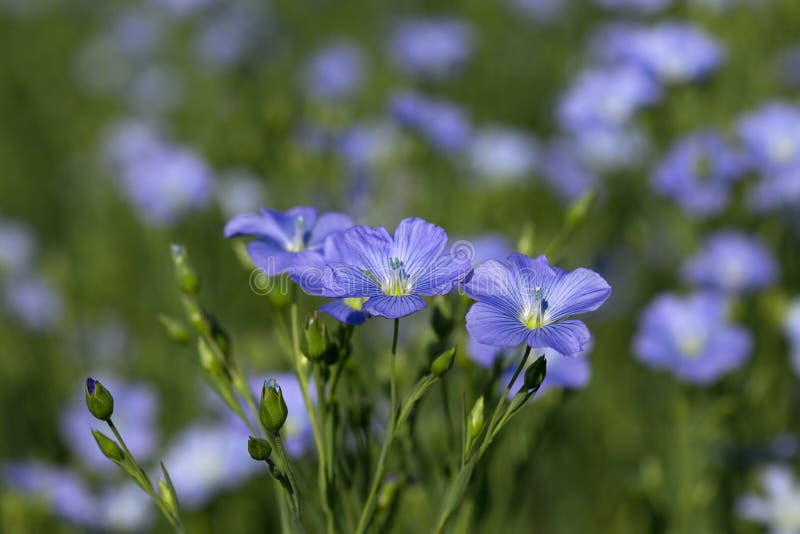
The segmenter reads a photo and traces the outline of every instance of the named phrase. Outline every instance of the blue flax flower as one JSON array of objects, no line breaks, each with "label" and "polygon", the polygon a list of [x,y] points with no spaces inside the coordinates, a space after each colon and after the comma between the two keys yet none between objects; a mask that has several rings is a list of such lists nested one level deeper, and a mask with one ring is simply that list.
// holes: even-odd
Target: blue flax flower
[{"label": "blue flax flower", "polygon": [[688,136],[676,143],[655,170],[651,180],[652,187],[660,194],[675,200],[685,212],[698,216],[712,215],[721,212],[728,203],[730,189],[733,183],[738,180],[747,169],[748,161],[743,154],[730,147],[718,133],[711,131],[702,131]]},{"label": "blue flax flower", "polygon": [[261,269],[266,275],[273,276],[286,272],[293,273],[298,254],[304,251],[319,252],[322,248],[326,237],[335,232],[343,231],[353,225],[352,220],[345,214],[333,212],[324,214],[318,217],[316,209],[312,207],[297,207],[284,212],[264,209],[258,214],[244,214],[236,216],[229,221],[224,230],[225,237],[248,236],[257,238],[248,244],[247,251],[255,267]]},{"label": "blue flax flower", "polygon": [[768,527],[768,533],[773,534],[795,534],[800,533],[800,483],[789,465],[774,464],[767,467],[760,473],[760,484],[765,493],[763,496],[752,493],[742,496],[736,503],[737,514],[741,517]]},{"label": "blue flax flower", "polygon": [[311,98],[323,101],[343,99],[351,95],[357,91],[365,78],[366,70],[365,58],[361,49],[355,42],[347,39],[340,39],[331,43],[311,57],[304,71],[304,90]]},{"label": "blue flax flower", "polygon": [[661,97],[661,88],[650,76],[638,69],[626,66],[615,66],[588,70],[581,73],[571,87],[566,92],[558,105],[558,116],[561,126],[567,130],[579,133],[586,128],[610,128],[625,126],[640,108],[657,103]]},{"label": "blue flax flower", "polygon": [[438,79],[447,78],[466,62],[472,54],[475,44],[475,36],[472,26],[464,20],[452,18],[420,18],[405,21],[399,24],[391,38],[389,53],[394,62],[406,73],[423,78]]},{"label": "blue flax flower", "polygon": [[763,289],[774,282],[778,273],[778,266],[769,249],[759,239],[733,231],[720,231],[707,238],[701,250],[686,262],[683,269],[683,275],[686,280],[699,287],[729,293],[739,293]]},{"label": "blue flax flower", "polygon": [[697,384],[710,384],[743,364],[750,354],[752,343],[749,333],[743,328],[727,323],[727,304],[725,298],[715,294],[702,293],[683,298],[673,294],[661,294],[645,310],[640,320],[639,329],[633,343],[633,350],[639,360],[652,368],[670,370],[678,379]]},{"label": "blue flax flower", "polygon": [[445,251],[447,243],[447,234],[443,229],[419,218],[408,218],[400,222],[393,237],[383,227],[375,228],[357,225],[341,234],[342,256],[347,260],[329,262],[326,270],[325,283],[327,296],[361,300],[363,311],[371,315],[389,318],[399,318],[413,313],[425,307],[425,302],[421,297],[446,294],[464,277],[471,267],[470,261]]},{"label": "blue flax flower", "polygon": [[471,138],[472,128],[468,117],[459,107],[446,101],[430,98],[422,94],[410,91],[400,91],[393,96],[390,103],[390,109],[393,117],[399,124],[416,132],[426,139],[435,148],[443,153],[450,154],[465,149]]},{"label": "blue flax flower", "polygon": [[685,83],[697,80],[707,76],[716,70],[724,61],[725,53],[722,45],[700,28],[690,24],[674,21],[667,21],[651,26],[612,26],[605,42],[601,40],[598,44],[603,50],[598,51],[608,60],[623,63],[642,70],[657,79],[669,83]]},{"label": "blue flax flower", "polygon": [[777,101],[767,103],[740,119],[738,126],[738,133],[747,153],[762,172],[769,173],[795,167],[800,163],[800,108],[785,102]]},{"label": "blue flax flower", "polygon": [[539,149],[537,141],[525,131],[505,126],[491,126],[482,129],[475,134],[470,144],[469,155],[471,167],[476,174],[488,182],[501,183],[518,182],[533,173],[537,165],[539,154]]},{"label": "blue flax flower", "polygon": [[589,330],[583,322],[572,317],[576,315],[596,310],[608,299],[612,289],[600,275],[588,269],[580,268],[570,272],[551,266],[544,255],[535,259],[516,253],[503,260],[490,260],[476,267],[465,287],[467,295],[479,302],[472,305],[466,317],[467,329],[476,342],[489,345],[512,347],[523,343],[536,348],[549,348],[568,356],[576,355],[585,349],[591,340]]}]

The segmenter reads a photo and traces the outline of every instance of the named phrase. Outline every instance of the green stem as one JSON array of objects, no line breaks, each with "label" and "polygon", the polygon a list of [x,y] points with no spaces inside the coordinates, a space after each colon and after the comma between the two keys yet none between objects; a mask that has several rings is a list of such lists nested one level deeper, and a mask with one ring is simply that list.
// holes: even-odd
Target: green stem
[{"label": "green stem", "polygon": [[445,498],[437,521],[435,530],[436,534],[442,533],[447,522],[463,498],[475,467],[486,452],[499,431],[508,419],[502,409],[506,405],[509,393],[525,366],[530,355],[532,348],[527,346],[518,366],[498,402],[485,432],[481,445],[475,454],[471,456],[472,448],[468,449],[465,455],[466,460],[446,491]]},{"label": "green stem", "polygon": [[397,379],[395,371],[395,360],[399,329],[399,319],[395,319],[391,354],[390,359],[390,396],[391,402],[389,419],[386,434],[380,455],[371,484],[369,493],[358,523],[356,534],[364,534],[373,516],[376,504],[377,495],[385,472],[388,453],[394,440],[398,417],[397,410]]},{"label": "green stem", "polygon": [[333,532],[334,521],[333,512],[328,501],[328,493],[327,460],[322,432],[313,402],[311,400],[309,393],[307,376],[301,367],[301,358],[305,357],[300,353],[299,342],[299,328],[297,294],[297,287],[292,285],[292,297],[290,309],[292,348],[296,371],[312,429],[316,449],[319,460],[318,475],[318,483],[321,503],[326,517],[326,523],[329,534]]},{"label": "green stem", "polygon": [[298,531],[304,531],[300,514],[300,504],[296,489],[297,487],[292,470],[291,471],[289,460],[285,452],[282,439],[279,433],[273,434],[274,449],[281,463],[288,480],[290,487],[290,509],[292,517],[292,521]]}]

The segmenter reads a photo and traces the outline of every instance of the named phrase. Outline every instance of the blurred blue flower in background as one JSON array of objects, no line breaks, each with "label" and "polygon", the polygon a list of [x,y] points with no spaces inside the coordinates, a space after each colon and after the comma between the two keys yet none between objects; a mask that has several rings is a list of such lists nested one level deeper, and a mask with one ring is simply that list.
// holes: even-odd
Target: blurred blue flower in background
[{"label": "blurred blue flower in background", "polygon": [[344,232],[337,241],[341,244],[343,261],[328,262],[324,279],[326,295],[349,299],[361,299],[363,310],[371,315],[388,318],[400,318],[425,308],[426,304],[421,297],[447,294],[462,280],[472,266],[470,259],[457,256],[445,251],[448,238],[446,233],[442,228],[419,218],[408,218],[400,221],[393,237],[382,227],[355,226]]},{"label": "blurred blue flower in background", "polygon": [[[115,399],[114,423],[125,437],[126,444],[138,461],[148,461],[159,443],[159,434],[157,426],[159,411],[159,399],[154,389],[149,385],[138,382],[125,383],[113,378],[101,376],[102,382],[112,393]],[[118,473],[119,468],[105,457],[97,446],[89,429],[99,428],[97,421],[86,408],[84,390],[80,388],[66,406],[61,416],[59,427],[62,437],[74,455],[86,466],[97,472],[108,474]]]},{"label": "blurred blue flower in background", "polygon": [[683,267],[683,278],[700,288],[735,294],[763,289],[776,281],[778,274],[778,265],[769,248],[756,238],[742,233],[729,230],[723,230],[710,235],[705,241],[700,251],[686,261]]},{"label": "blurred blue flower in background", "polygon": [[659,295],[649,304],[640,317],[638,330],[633,342],[633,351],[638,360],[652,368],[668,370],[681,380],[701,385],[713,383],[727,373],[741,366],[749,356],[752,346],[751,335],[743,328],[727,323],[727,302],[724,296],[707,293],[700,293],[685,297],[668,293]]},{"label": "blurred blue flower in background", "polygon": [[404,90],[394,94],[390,101],[390,110],[392,115],[398,123],[420,134],[437,149],[448,154],[456,152],[466,148],[470,140],[472,131],[469,119],[465,112],[455,105],[445,101],[430,98],[420,93]]},{"label": "blurred blue flower in background", "polygon": [[[531,354],[531,359],[528,365],[532,364],[539,355],[545,355],[547,363],[546,376],[537,393],[537,398],[550,389],[581,389],[587,386],[591,378],[591,365],[588,359],[589,348],[574,356],[565,356],[550,348],[540,349],[534,348]],[[524,374],[520,373],[513,385],[509,394],[513,396],[524,383]],[[513,375],[513,369],[508,369],[503,378],[502,385],[505,386]]]},{"label": "blurred blue flower in background", "polygon": [[0,275],[14,275],[26,270],[31,266],[37,247],[36,237],[32,229],[24,222],[8,219],[0,219]]},{"label": "blurred blue flower in background", "polygon": [[622,11],[628,11],[640,14],[652,14],[664,10],[672,4],[672,0],[594,0],[596,4],[604,8]]},{"label": "blurred blue flower in background", "polygon": [[567,138],[559,138],[549,143],[543,150],[540,165],[540,171],[547,185],[559,196],[567,202],[574,201],[590,189],[595,186],[598,180],[594,171],[582,160],[575,143]]},{"label": "blurred blue flower in background", "polygon": [[242,423],[235,424],[203,423],[190,427],[177,436],[164,455],[164,464],[169,472],[182,506],[187,509],[198,509],[218,493],[236,488],[252,476],[264,470],[264,466],[250,459],[247,449],[248,431]]},{"label": "blurred blue flower in background", "polygon": [[334,150],[347,164],[353,171],[373,170],[386,163],[397,150],[401,138],[396,126],[385,120],[358,123],[340,135],[334,142]]},{"label": "blurred blue flower in background", "polygon": [[472,305],[466,317],[467,330],[477,343],[509,347],[524,343],[535,348],[551,348],[564,355],[573,356],[585,350],[591,341],[591,335],[585,324],[573,316],[597,310],[611,295],[611,288],[600,275],[588,269],[580,268],[570,272],[551,266],[544,255],[534,259],[516,252],[503,260],[490,260],[477,266],[465,286],[466,294],[478,302]]},{"label": "blurred blue flower in background", "polygon": [[603,174],[639,167],[645,159],[650,149],[650,143],[642,130],[633,125],[614,127],[593,127],[582,129],[573,133],[571,141],[575,145],[574,149],[580,161],[594,171]]},{"label": "blurred blue flower in background", "polygon": [[691,134],[674,143],[652,174],[651,185],[657,193],[675,200],[682,209],[689,214],[697,216],[715,215],[724,210],[728,204],[732,184],[739,179],[748,168],[749,162],[745,156],[728,145],[718,133],[708,130]]},{"label": "blurred blue flower in background", "polygon": [[193,15],[217,3],[217,0],[150,0],[152,4],[164,8],[172,14],[178,17],[185,17]]},{"label": "blurred blue flower in background", "polygon": [[351,227],[353,223],[349,216],[335,212],[325,213],[318,217],[317,210],[312,207],[296,207],[284,212],[280,212],[263,208],[260,213],[251,213],[234,216],[225,226],[224,233],[226,238],[243,236],[256,238],[247,245],[248,253],[254,265],[268,275],[272,276],[293,270],[296,261],[301,252],[310,251],[320,255],[326,237],[333,233],[343,231]]},{"label": "blurred blue flower in background", "polygon": [[788,340],[790,351],[790,360],[795,373],[800,376],[800,298],[795,298],[789,305],[783,320],[783,330]]},{"label": "blurred blue flower in background", "polygon": [[654,104],[661,99],[661,88],[650,76],[638,69],[626,66],[614,66],[603,68],[595,68],[583,71],[565,93],[558,105],[558,118],[561,125],[565,130],[579,132],[586,128],[609,127],[618,127],[627,124],[641,107]]},{"label": "blurred blue flower in background", "polygon": [[599,53],[608,60],[623,63],[643,70],[661,81],[668,83],[684,83],[697,80],[710,74],[720,67],[725,58],[725,52],[722,45],[700,28],[691,24],[670,20],[650,26],[613,25],[610,34],[606,39],[601,39],[596,46],[600,47]]},{"label": "blurred blue flower in background", "polygon": [[216,190],[218,202],[224,215],[230,218],[240,213],[257,211],[259,207],[265,205],[267,198],[267,192],[264,180],[248,170],[240,169],[231,169],[219,173],[218,186]]},{"label": "blurred blue flower in background", "polygon": [[123,191],[131,204],[146,222],[157,225],[168,225],[187,212],[207,206],[212,197],[214,186],[214,178],[210,169],[201,155],[186,147],[172,144],[164,140],[160,131],[152,125],[142,121],[124,120],[116,125],[106,141],[105,152],[118,174]]},{"label": "blurred blue flower in background", "polygon": [[789,465],[776,464],[765,467],[759,477],[763,494],[750,493],[740,497],[736,504],[736,508],[740,517],[766,526],[771,534],[795,534],[800,533],[800,484]]},{"label": "blurred blue flower in background", "polygon": [[64,308],[61,294],[46,280],[37,274],[25,274],[5,279],[3,286],[4,309],[8,313],[27,328],[33,331],[43,333],[53,330],[62,319]]},{"label": "blurred blue flower in background", "polygon": [[789,210],[800,206],[800,164],[793,167],[763,176],[750,192],[749,205],[755,212],[766,212],[780,210]]},{"label": "blurred blue flower in background", "polygon": [[467,152],[473,172],[490,183],[503,183],[520,181],[534,172],[539,158],[539,145],[533,136],[522,130],[505,126],[494,125],[485,127],[475,132]]},{"label": "blurred blue flower in background", "polygon": [[356,92],[363,84],[366,74],[366,61],[362,49],[353,41],[349,39],[338,39],[328,44],[310,58],[304,70],[303,85],[308,96],[318,100],[333,100],[345,98]]},{"label": "blurred blue flower in background", "polygon": [[127,7],[114,14],[110,24],[109,35],[117,50],[130,59],[141,59],[149,57],[156,53],[163,44],[168,28],[167,22],[154,9],[139,5]]},{"label": "blurred blue flower in background", "polygon": [[800,161],[800,108],[787,102],[773,101],[765,104],[741,118],[738,124],[738,134],[747,152],[761,171],[766,174],[797,166]]},{"label": "blurred blue flower in background", "polygon": [[[42,502],[58,517],[73,524],[93,527],[97,526],[98,512],[93,496],[84,482],[73,471],[38,462],[9,462],[4,465],[2,471],[5,484],[30,499],[34,499]],[[88,429],[84,426],[83,431],[89,433]]]},{"label": "blurred blue flower in background", "polygon": [[271,20],[268,12],[263,3],[241,1],[225,3],[210,16],[206,17],[199,29],[195,38],[194,47],[199,57],[206,62],[217,67],[224,67],[238,64],[247,58],[265,42],[265,36],[271,29]]},{"label": "blurred blue flower in background", "polygon": [[164,65],[152,64],[138,71],[129,81],[125,89],[125,96],[133,110],[142,115],[159,115],[177,107],[183,98],[184,88],[183,82],[172,68]]},{"label": "blurred blue flower in background", "polygon": [[406,20],[398,24],[391,37],[389,47],[389,55],[398,67],[408,74],[424,78],[439,79],[447,78],[459,69],[472,55],[476,42],[475,31],[470,23],[462,19],[441,17],[443,18],[419,18]]},{"label": "blurred blue flower in background", "polygon": [[143,531],[151,526],[156,508],[148,495],[142,491],[140,487],[132,482],[127,482],[119,486],[112,486],[101,493],[96,499],[95,509],[98,516],[97,520],[98,526],[105,530],[114,531]]}]

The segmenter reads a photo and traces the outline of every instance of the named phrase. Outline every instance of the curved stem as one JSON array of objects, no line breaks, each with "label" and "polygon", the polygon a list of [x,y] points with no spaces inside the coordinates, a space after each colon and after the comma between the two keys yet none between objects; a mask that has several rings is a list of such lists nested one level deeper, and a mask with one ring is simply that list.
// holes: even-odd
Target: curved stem
[{"label": "curved stem", "polygon": [[355,534],[363,534],[371,521],[376,505],[377,494],[385,472],[388,453],[394,440],[398,417],[397,412],[397,382],[395,370],[395,360],[399,329],[399,319],[395,319],[391,354],[390,359],[390,396],[391,402],[389,419],[386,434],[374,476],[372,480],[368,497],[361,514]]},{"label": "curved stem", "polygon": [[286,454],[282,439],[279,433],[275,433],[273,437],[275,451],[283,467],[289,483],[290,489],[290,506],[292,517],[292,521],[297,529],[303,531],[302,523],[300,513],[300,507],[299,500],[296,489],[297,486],[294,477],[294,475],[290,467],[289,460]]}]

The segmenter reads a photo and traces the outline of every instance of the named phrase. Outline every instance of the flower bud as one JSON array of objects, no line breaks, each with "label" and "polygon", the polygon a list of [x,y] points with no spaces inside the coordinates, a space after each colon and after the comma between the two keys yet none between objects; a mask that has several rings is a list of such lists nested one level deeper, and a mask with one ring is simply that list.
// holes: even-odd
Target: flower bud
[{"label": "flower bud", "polygon": [[173,261],[175,277],[181,290],[188,295],[197,295],[200,284],[197,274],[190,262],[186,249],[183,245],[177,244],[171,244],[171,250]]},{"label": "flower bud", "polygon": [[484,424],[484,399],[482,395],[476,402],[468,415],[467,426],[467,434],[470,441],[474,440],[480,433]]},{"label": "flower bud", "polygon": [[403,479],[394,474],[390,474],[383,482],[380,493],[379,493],[376,507],[377,511],[387,511],[394,505],[397,499],[399,491],[403,483]]},{"label": "flower bud", "polygon": [[300,342],[300,348],[302,353],[311,360],[314,361],[325,355],[328,347],[328,336],[325,323],[319,315],[316,311],[312,314],[308,315]]},{"label": "flower bud", "polygon": [[525,392],[530,395],[536,393],[540,387],[546,375],[546,359],[543,354],[526,369],[524,378],[524,382],[520,392]]},{"label": "flower bud", "polygon": [[104,434],[97,430],[92,429],[92,434],[100,450],[106,457],[115,462],[121,462],[124,458],[124,454],[123,452],[116,442]]},{"label": "flower bud", "polygon": [[262,388],[260,408],[260,418],[263,425],[270,433],[278,433],[286,420],[288,413],[288,409],[286,404],[280,387],[274,379],[265,380]]},{"label": "flower bud", "polygon": [[449,371],[452,367],[454,362],[456,351],[456,347],[454,346],[436,357],[433,362],[430,370],[431,374],[437,377],[441,377]]},{"label": "flower bud", "polygon": [[251,436],[248,440],[248,451],[252,459],[258,461],[265,461],[269,458],[272,451],[271,445],[265,439],[255,438]]},{"label": "flower bud", "polygon": [[86,379],[85,395],[85,399],[87,407],[93,416],[101,420],[109,420],[113,413],[114,403],[114,399],[108,390],[98,381],[90,377]]},{"label": "flower bud", "polygon": [[161,466],[163,477],[158,480],[158,484],[160,491],[161,500],[166,508],[174,517],[178,517],[179,513],[178,508],[178,501],[175,489],[168,472],[162,461]]},{"label": "flower bud", "polygon": [[179,344],[184,345],[189,343],[191,337],[187,329],[178,321],[164,314],[159,314],[157,318],[159,322],[163,327],[170,339]]},{"label": "flower bud", "polygon": [[201,337],[198,340],[198,347],[199,361],[202,368],[207,372],[209,376],[216,378],[224,378],[227,374],[224,364],[214,353],[205,341]]},{"label": "flower bud", "polygon": [[431,325],[436,335],[440,339],[447,338],[453,330],[455,323],[453,316],[452,311],[444,299],[437,299],[431,316]]}]

